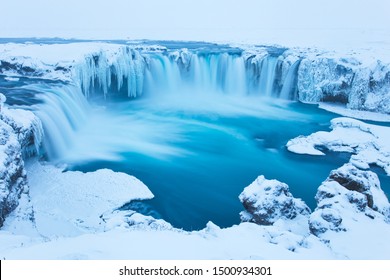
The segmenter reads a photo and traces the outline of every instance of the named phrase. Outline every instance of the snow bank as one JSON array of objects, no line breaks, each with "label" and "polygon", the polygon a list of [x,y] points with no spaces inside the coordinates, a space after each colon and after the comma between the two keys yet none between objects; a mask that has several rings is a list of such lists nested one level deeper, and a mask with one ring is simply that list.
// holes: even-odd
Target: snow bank
[{"label": "snow bank", "polygon": [[348,152],[353,154],[350,159],[350,162],[359,168],[368,169],[370,164],[374,164],[381,167],[390,175],[390,144],[388,140],[390,137],[390,128],[376,125],[367,124],[361,121],[349,118],[336,118],[331,121],[332,131],[328,132],[322,131],[314,133],[308,136],[300,136],[289,141],[286,146],[289,151],[300,154],[321,155],[325,153],[319,149],[321,147],[332,151],[341,152]]},{"label": "snow bank", "polygon": [[41,234],[48,237],[55,236],[72,236],[85,232],[92,232],[100,230],[102,221],[101,217],[106,211],[118,208],[131,201],[137,199],[152,199],[153,195],[147,187],[135,177],[105,169],[87,173],[70,171],[64,172],[59,168],[49,165],[44,165],[35,161],[27,164],[27,174],[30,187],[30,193],[35,219],[36,226]]},{"label": "snow bank", "polygon": [[0,44],[0,73],[12,76],[20,76],[41,77],[49,79],[58,79],[68,81],[72,81],[72,69],[76,63],[83,60],[85,55],[91,53],[97,53],[101,51],[112,52],[120,48],[120,45],[115,44],[91,42],[89,43],[86,42],[82,43],[60,44],[18,44],[14,43]]}]

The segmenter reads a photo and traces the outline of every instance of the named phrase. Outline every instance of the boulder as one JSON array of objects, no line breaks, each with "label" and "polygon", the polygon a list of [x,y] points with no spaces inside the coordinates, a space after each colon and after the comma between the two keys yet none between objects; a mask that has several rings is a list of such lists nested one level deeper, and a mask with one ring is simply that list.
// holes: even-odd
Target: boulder
[{"label": "boulder", "polygon": [[327,179],[319,187],[316,195],[317,207],[310,217],[309,222],[309,227],[312,234],[319,236],[328,231],[348,231],[346,220],[350,220],[358,215],[362,215],[374,219],[382,219],[388,223],[390,220],[390,205],[385,194],[381,189],[379,180],[376,174],[370,171],[359,169],[350,163],[348,163],[337,169],[332,171]]},{"label": "boulder", "polygon": [[240,194],[239,198],[246,210],[240,213],[241,219],[244,222],[252,222],[261,225],[271,225],[280,219],[294,219],[298,216],[310,216],[310,209],[302,200],[294,198],[290,192],[287,184],[274,180],[268,180],[263,176],[259,176],[254,182],[244,189],[244,191]]}]

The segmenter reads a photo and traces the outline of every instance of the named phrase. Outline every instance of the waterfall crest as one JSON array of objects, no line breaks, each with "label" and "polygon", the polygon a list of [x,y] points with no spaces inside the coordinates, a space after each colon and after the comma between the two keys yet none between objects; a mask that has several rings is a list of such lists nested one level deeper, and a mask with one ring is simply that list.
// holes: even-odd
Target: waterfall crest
[{"label": "waterfall crest", "polygon": [[174,51],[144,51],[125,47],[112,56],[103,52],[86,56],[84,62],[76,67],[75,75],[83,92],[87,97],[93,94],[114,95],[126,96],[130,98],[135,98],[144,95],[154,95],[176,93],[183,91],[208,94],[219,93],[233,95],[255,95],[295,100],[296,96],[292,91],[296,90],[298,62],[293,63],[285,62],[283,56],[271,52],[264,55],[257,55],[247,56],[240,53],[193,51],[182,49]]}]

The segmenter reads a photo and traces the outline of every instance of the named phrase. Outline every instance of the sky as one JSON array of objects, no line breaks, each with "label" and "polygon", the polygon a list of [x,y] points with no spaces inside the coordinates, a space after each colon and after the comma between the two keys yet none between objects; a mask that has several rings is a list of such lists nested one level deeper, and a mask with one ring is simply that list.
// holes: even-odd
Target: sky
[{"label": "sky", "polygon": [[270,36],[271,32],[286,35],[304,30],[311,32],[315,30],[334,30],[339,33],[343,30],[355,30],[390,29],[390,0],[384,0],[271,0],[166,0],[162,1],[152,0],[59,0],[55,1],[49,0],[1,0],[0,37],[55,37],[109,39],[178,39],[245,40],[254,39],[254,34]]}]

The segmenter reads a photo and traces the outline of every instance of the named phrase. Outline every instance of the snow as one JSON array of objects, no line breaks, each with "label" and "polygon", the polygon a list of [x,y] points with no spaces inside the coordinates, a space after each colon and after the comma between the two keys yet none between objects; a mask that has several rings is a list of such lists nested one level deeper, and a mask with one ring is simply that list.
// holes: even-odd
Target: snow
[{"label": "snow", "polygon": [[336,104],[320,102],[319,104],[319,108],[347,117],[349,117],[361,120],[368,120],[380,122],[390,122],[390,115],[381,113],[355,110],[347,108],[339,104]]},{"label": "snow", "polygon": [[[34,70],[37,76],[43,76],[48,79],[58,79],[68,81],[70,81],[72,77],[69,71],[76,63],[83,60],[85,55],[89,53],[98,53],[103,50],[108,53],[111,53],[116,51],[122,46],[117,44],[102,43],[96,42],[85,42],[81,43],[61,44],[24,44],[12,43],[0,44],[0,61],[8,62],[17,65],[19,69],[23,69],[23,67],[28,67]],[[16,79],[19,74],[16,70],[8,70],[6,73]],[[64,69],[64,71],[57,71],[54,69]]]},{"label": "snow", "polygon": [[[313,233],[324,240],[329,240],[329,248],[338,255],[349,258],[352,254],[357,259],[385,258],[390,249],[390,243],[386,237],[390,232],[390,225],[388,224],[390,216],[390,205],[386,197],[381,189],[377,175],[370,171],[363,171],[359,170],[351,164],[346,164],[336,170],[332,171],[329,177],[319,188],[316,197],[318,203],[317,207],[310,217],[310,228]],[[372,248],[379,248],[375,254],[372,250]],[[348,251],[350,255],[346,255]]]},{"label": "snow", "polygon": [[390,144],[388,140],[390,137],[390,128],[382,126],[369,124],[350,118],[342,117],[331,120],[331,125],[332,131],[328,132],[322,131],[316,132],[308,136],[300,136],[289,141],[286,145],[288,150],[295,153],[314,155],[324,155],[324,153],[317,148],[321,147],[338,152],[348,152],[353,154],[350,159],[350,162],[359,167],[369,168],[370,163],[382,167],[390,176]]},{"label": "snow", "polygon": [[73,171],[64,172],[60,169],[50,165],[44,166],[38,162],[31,162],[26,166],[32,204],[34,210],[35,222],[37,227],[42,235],[47,236],[59,235],[64,236],[79,234],[80,232],[97,231],[102,221],[99,217],[108,210],[118,208],[132,200],[145,199],[152,199],[153,195],[147,187],[136,178],[123,173],[119,173],[106,169],[98,170],[94,172],[84,173]]}]

